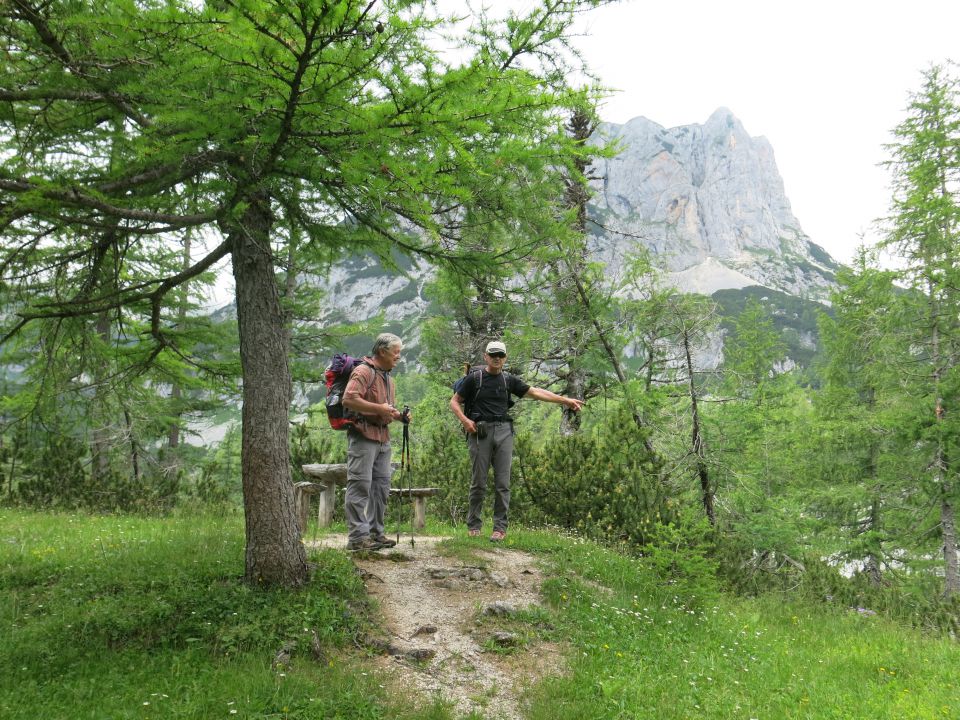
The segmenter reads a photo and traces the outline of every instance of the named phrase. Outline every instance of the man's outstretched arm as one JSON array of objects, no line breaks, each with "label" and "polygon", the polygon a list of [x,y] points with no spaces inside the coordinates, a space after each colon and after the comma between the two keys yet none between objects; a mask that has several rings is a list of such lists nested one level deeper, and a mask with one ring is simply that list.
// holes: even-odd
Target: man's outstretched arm
[{"label": "man's outstretched arm", "polygon": [[563,405],[575,412],[579,412],[585,403],[581,400],[560,395],[546,389],[531,387],[523,397],[527,397],[541,401],[554,403]]}]

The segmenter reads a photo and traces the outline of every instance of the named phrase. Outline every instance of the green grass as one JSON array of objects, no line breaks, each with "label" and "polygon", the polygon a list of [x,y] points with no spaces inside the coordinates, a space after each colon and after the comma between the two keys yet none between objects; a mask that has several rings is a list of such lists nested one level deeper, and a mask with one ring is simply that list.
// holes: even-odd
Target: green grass
[{"label": "green grass", "polygon": [[[308,718],[444,720],[451,713],[439,703],[416,708],[408,693],[393,691],[364,655],[353,649],[352,634],[367,629],[369,605],[346,553],[328,550],[310,556],[317,566],[314,582],[300,592],[253,589],[241,582],[243,531],[240,517],[182,516],[160,519],[33,513],[0,509],[0,716],[7,720],[26,718]],[[505,654],[535,652],[539,639],[561,643],[568,655],[567,671],[532,687],[527,716],[536,720],[597,718],[816,719],[928,719],[957,717],[960,645],[854,612],[792,603],[776,596],[746,601],[721,594],[708,578],[666,581],[641,560],[559,533],[512,528],[503,546],[536,553],[547,571],[543,589],[546,606],[505,619],[479,618],[480,634],[503,628],[519,635],[517,649],[487,649]],[[440,546],[445,555],[467,561],[491,545],[484,539],[467,538],[462,528]],[[277,649],[292,642],[294,659],[284,673],[270,668]],[[324,655],[318,659],[310,651],[311,630],[320,637]],[[445,529],[431,524],[432,535]]]},{"label": "green grass", "polygon": [[684,718],[746,719],[897,719],[955,718],[960,704],[960,647],[953,641],[928,637],[875,616],[864,617],[852,611],[794,604],[777,597],[747,600],[709,593],[703,598],[690,598],[655,576],[641,562],[588,542],[546,534],[511,531],[506,545],[537,552],[547,559],[553,577],[544,584],[544,593],[554,616],[555,633],[571,642],[570,674],[540,683],[533,694],[530,719],[631,718],[665,720]]},{"label": "green grass", "polygon": [[[30,513],[3,509],[0,514],[0,715],[8,720],[23,718],[340,718],[344,720],[389,717],[447,718],[445,709],[435,705],[422,710],[392,707],[384,683],[352,649],[351,637],[367,623],[363,587],[344,552],[324,551],[310,557],[318,566],[312,583],[300,592],[248,588],[240,579],[243,566],[243,519],[185,516],[163,519]],[[294,646],[292,662],[284,672],[270,668],[276,652],[287,642]],[[319,659],[310,651],[313,632],[319,637],[324,654]]]}]

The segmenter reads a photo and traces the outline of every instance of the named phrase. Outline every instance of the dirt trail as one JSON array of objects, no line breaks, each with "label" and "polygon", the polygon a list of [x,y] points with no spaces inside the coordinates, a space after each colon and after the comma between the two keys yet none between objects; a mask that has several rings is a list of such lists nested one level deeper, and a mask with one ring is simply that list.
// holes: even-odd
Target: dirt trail
[{"label": "dirt trail", "polygon": [[[544,676],[559,672],[564,663],[558,646],[540,641],[524,644],[515,633],[496,628],[495,616],[539,605],[539,589],[543,575],[534,557],[521,551],[480,544],[465,560],[439,555],[436,548],[440,537],[417,537],[412,548],[407,535],[395,549],[355,557],[355,563],[363,576],[368,593],[378,602],[389,644],[376,662],[395,676],[397,689],[413,686],[428,698],[438,695],[454,705],[459,716],[477,713],[480,717],[519,719],[524,689]],[[319,546],[344,548],[346,535],[329,535],[315,543]],[[508,647],[519,644],[514,652],[498,652],[496,647]]]}]

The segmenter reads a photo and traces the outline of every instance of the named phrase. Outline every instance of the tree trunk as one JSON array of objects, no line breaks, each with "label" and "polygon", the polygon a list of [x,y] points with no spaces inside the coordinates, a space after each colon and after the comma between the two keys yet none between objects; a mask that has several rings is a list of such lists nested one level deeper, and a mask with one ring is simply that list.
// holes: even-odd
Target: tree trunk
[{"label": "tree trunk", "polygon": [[949,496],[945,492],[941,505],[941,523],[944,546],[945,568],[945,586],[944,593],[946,597],[950,597],[960,592],[960,568],[958,568],[958,554],[956,528],[954,512]]},{"label": "tree trunk", "polygon": [[[109,420],[109,404],[106,387],[103,381],[104,372],[102,367],[96,367],[93,372],[95,380],[94,398],[91,404],[93,426],[91,444],[91,474],[94,486],[100,488],[105,481],[106,476],[109,470],[112,435]],[[97,317],[95,325],[96,334],[104,344],[109,344],[111,337],[111,324],[109,316],[106,312],[102,312]]]},{"label": "tree trunk", "polygon": [[[179,476],[181,468],[181,458],[179,448],[182,439],[183,395],[183,390],[178,380],[174,379],[171,387],[170,398],[170,414],[172,420],[168,428],[166,448],[160,451],[160,462],[164,475],[173,483],[172,487],[176,488],[179,484]],[[178,288],[179,298],[177,313],[178,321],[181,327],[186,323],[189,302],[190,284],[187,280]],[[191,266],[192,244],[192,229],[188,229],[184,232],[181,271],[186,272]]]},{"label": "tree trunk", "polygon": [[[868,552],[865,562],[865,571],[872,585],[876,586],[880,586],[883,580],[880,555],[879,552],[872,550]],[[868,532],[878,532],[880,521],[880,501],[879,497],[875,495],[871,502],[870,521]]]},{"label": "tree trunk", "polygon": [[[873,533],[876,540],[877,550],[869,550],[865,563],[865,570],[872,584],[879,587],[883,580],[882,572],[879,534],[881,526],[882,500],[877,459],[879,452],[878,442],[871,442],[867,463],[867,477],[874,482],[874,491],[871,499],[870,514],[870,524],[866,531]],[[870,388],[867,404],[872,415],[875,404],[873,388]]]},{"label": "tree trunk", "polygon": [[[569,301],[568,312],[560,313],[570,322],[563,332],[566,337],[566,361],[569,369],[562,394],[581,400],[585,400],[586,386],[586,373],[582,365],[586,319],[583,315],[589,309],[575,302],[577,293],[570,276],[562,272],[559,262],[555,270],[556,282],[555,295],[564,305]],[[577,247],[577,255],[566,263],[571,274],[582,276],[586,263],[587,207],[589,199],[589,190],[584,180],[587,170],[588,162],[586,157],[578,157],[573,161],[578,174],[566,180],[565,205],[575,210],[574,230],[580,241]],[[581,146],[587,143],[595,128],[593,118],[585,108],[581,107],[575,110],[567,126],[572,138]],[[565,406],[562,412],[559,431],[562,436],[574,435],[581,428],[581,415]]]},{"label": "tree trunk", "polygon": [[[182,409],[181,405],[182,389],[178,381],[174,381],[171,390],[171,400],[173,421],[168,429],[168,449],[171,451],[167,460],[167,470],[175,475],[179,468],[179,461],[176,450],[180,446]],[[178,311],[178,320],[182,326],[187,316],[187,310],[189,299],[189,282],[184,282],[180,289],[180,297]],[[184,243],[181,269],[185,272],[191,267],[192,241],[192,229],[187,229],[184,234]]]},{"label": "tree trunk", "polygon": [[14,491],[14,479],[16,468],[16,460],[17,460],[20,447],[20,436],[18,432],[14,432],[13,447],[10,457],[10,461],[8,473],[8,490],[7,492],[8,498],[12,499]]},{"label": "tree trunk", "polygon": [[944,596],[949,597],[960,591],[960,572],[958,568],[955,521],[949,493],[949,468],[944,437],[943,423],[946,413],[941,384],[944,370],[941,364],[940,330],[939,325],[941,308],[936,299],[936,289],[931,282],[928,286],[932,332],[931,337],[931,358],[933,370],[932,376],[935,402],[936,442],[933,464],[936,482],[941,491],[941,530],[943,539],[944,567]]},{"label": "tree trunk", "polygon": [[132,421],[129,411],[125,407],[123,411],[127,435],[130,445],[131,461],[135,487],[142,492],[139,456],[139,452]]},{"label": "tree trunk", "polygon": [[[588,294],[580,279],[573,271],[568,262],[568,269],[574,282],[579,297],[588,314],[606,355],[612,366],[619,382],[624,390],[624,395],[636,427],[643,433],[648,427],[630,396],[627,377],[616,353],[601,325],[594,315]],[[644,448],[651,456],[655,456],[655,451],[649,436],[645,435],[643,439]]]},{"label": "tree trunk", "polygon": [[271,585],[300,586],[308,580],[308,569],[297,520],[289,459],[288,437],[291,379],[285,330],[269,240],[272,218],[268,198],[259,195],[250,197],[240,226],[231,229],[232,265],[235,279],[243,389],[241,462],[246,530],[245,578],[251,583]]},{"label": "tree trunk", "polygon": [[696,458],[695,465],[700,484],[702,503],[709,522],[713,527],[716,523],[714,501],[714,494],[711,487],[706,459],[705,443],[701,433],[700,424],[697,393],[694,377],[688,330],[684,328],[682,335],[688,379],[688,386],[691,403],[692,426],[691,437],[691,450]]},{"label": "tree trunk", "polygon": [[[566,379],[566,383],[562,394],[583,400],[585,395],[585,373],[581,367],[571,367]],[[564,407],[562,412],[559,431],[562,436],[569,436],[579,432],[581,425],[581,417],[580,413]]]}]

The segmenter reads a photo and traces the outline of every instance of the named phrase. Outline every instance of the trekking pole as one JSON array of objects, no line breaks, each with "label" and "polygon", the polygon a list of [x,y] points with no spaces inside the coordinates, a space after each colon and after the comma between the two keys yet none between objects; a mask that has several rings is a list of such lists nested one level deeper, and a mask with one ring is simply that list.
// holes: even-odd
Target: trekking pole
[{"label": "trekking pole", "polygon": [[[401,454],[401,465],[402,477],[405,477],[407,481],[407,494],[409,501],[411,510],[410,519],[410,541],[411,547],[415,547],[414,534],[414,506],[412,492],[412,481],[411,477],[412,465],[410,457],[410,436],[409,432],[410,412],[409,406],[405,406],[402,412],[403,432],[403,436]],[[398,544],[399,542],[399,530],[398,532]]]}]

